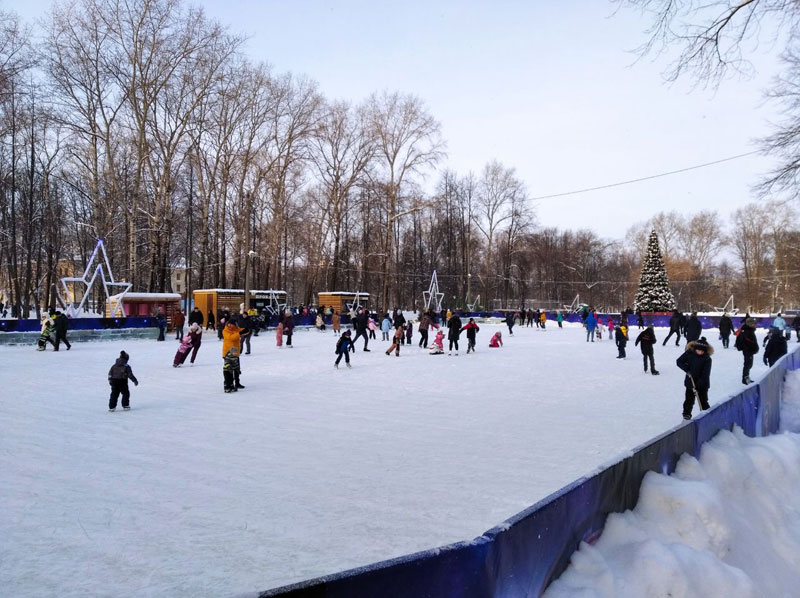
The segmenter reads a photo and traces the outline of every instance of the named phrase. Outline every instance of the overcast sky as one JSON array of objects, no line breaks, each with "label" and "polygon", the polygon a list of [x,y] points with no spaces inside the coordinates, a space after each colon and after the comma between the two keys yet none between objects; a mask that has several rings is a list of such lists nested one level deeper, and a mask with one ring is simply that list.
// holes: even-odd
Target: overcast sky
[{"label": "overcast sky", "polygon": [[[516,169],[532,198],[618,182],[701,164],[756,149],[755,140],[770,131],[769,123],[777,120],[776,108],[763,100],[763,91],[777,72],[776,48],[767,48],[754,60],[758,75],[749,80],[728,80],[715,92],[696,88],[690,79],[671,86],[660,76],[668,60],[637,60],[632,52],[643,40],[648,20],[629,8],[615,13],[616,5],[599,0],[471,2],[467,1],[403,1],[203,0],[196,3],[235,32],[248,34],[247,53],[255,60],[267,61],[277,70],[309,75],[327,97],[359,102],[376,90],[397,90],[418,95],[441,124],[449,155],[442,165],[461,174],[479,171],[492,158]],[[592,229],[606,237],[621,238],[629,226],[665,209],[688,213],[711,208],[725,215],[753,200],[751,188],[773,163],[757,155],[706,168],[619,188],[534,202],[540,225]],[[47,0],[18,0],[4,3],[28,21],[40,15],[52,4]],[[430,172],[429,187],[439,175]]]}]

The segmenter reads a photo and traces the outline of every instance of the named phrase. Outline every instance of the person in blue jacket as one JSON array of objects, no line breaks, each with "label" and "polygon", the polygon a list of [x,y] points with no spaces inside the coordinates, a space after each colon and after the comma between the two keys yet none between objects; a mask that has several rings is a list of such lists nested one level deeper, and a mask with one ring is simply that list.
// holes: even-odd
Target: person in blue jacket
[{"label": "person in blue jacket", "polygon": [[355,347],[351,338],[351,334],[350,330],[346,330],[338,339],[335,351],[337,355],[337,358],[335,362],[334,367],[338,369],[340,361],[344,356],[346,363],[346,367],[351,368],[349,352],[355,351]]},{"label": "person in blue jacket", "polygon": [[587,342],[592,341],[590,342],[594,342],[594,338],[597,325],[597,319],[593,311],[590,311],[587,316],[584,322],[587,330]]},{"label": "person in blue jacket", "polygon": [[381,323],[382,340],[385,341],[391,340],[389,338],[389,334],[392,328],[392,321],[390,318],[388,313],[386,313]]},{"label": "person in blue jacket", "polygon": [[696,397],[699,402],[701,410],[709,410],[708,391],[710,387],[710,375],[712,364],[713,349],[707,342],[704,336],[698,340],[690,342],[686,345],[686,350],[676,361],[676,365],[687,374],[684,379],[685,393],[685,399],[683,405],[683,420],[690,420]]}]

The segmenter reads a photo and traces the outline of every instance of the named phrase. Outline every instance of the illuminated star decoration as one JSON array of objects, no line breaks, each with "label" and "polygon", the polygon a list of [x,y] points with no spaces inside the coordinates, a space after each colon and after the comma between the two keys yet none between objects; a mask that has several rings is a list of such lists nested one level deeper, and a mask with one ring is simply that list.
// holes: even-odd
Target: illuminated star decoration
[{"label": "illuminated star decoration", "polygon": [[426,310],[430,309],[433,303],[435,307],[434,311],[439,312],[442,310],[442,300],[444,296],[444,293],[439,292],[438,280],[436,272],[434,269],[428,291],[423,291],[423,300]]},{"label": "illuminated star decoration", "polygon": [[269,290],[269,304],[264,308],[273,315],[278,314],[282,315],[284,313],[287,304],[285,295],[283,295],[283,301],[281,301],[281,297],[273,290]]},{"label": "illuminated star decoration", "polygon": [[[88,286],[77,309],[72,303],[67,303],[59,291],[58,286],[56,288],[59,300],[66,308],[67,314],[75,318],[81,311],[99,274],[109,305],[111,317],[124,317],[123,302],[124,295],[131,289],[132,284],[127,282],[116,282],[108,260],[103,239],[99,239],[89,260],[84,274],[80,277],[64,277],[60,279],[65,296],[69,295],[67,282],[80,282]],[[113,300],[108,287],[123,287],[122,292],[115,295]],[[98,256],[98,262],[90,278],[88,278],[99,249],[102,254],[102,262]],[[106,271],[108,275],[106,279]]]},{"label": "illuminated star decoration", "polygon": [[347,308],[350,313],[357,313],[358,309],[362,307],[360,300],[361,296],[361,292],[357,291],[352,302],[350,303],[346,303]]},{"label": "illuminated star decoration", "polygon": [[480,298],[480,294],[478,294],[475,298],[473,302],[474,303],[467,303],[467,305],[469,312],[473,312],[475,311],[475,307],[479,305]]}]

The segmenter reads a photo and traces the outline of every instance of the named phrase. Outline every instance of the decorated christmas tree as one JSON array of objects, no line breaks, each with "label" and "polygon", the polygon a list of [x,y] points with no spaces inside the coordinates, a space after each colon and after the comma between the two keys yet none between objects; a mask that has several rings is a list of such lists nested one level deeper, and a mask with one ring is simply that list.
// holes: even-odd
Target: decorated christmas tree
[{"label": "decorated christmas tree", "polygon": [[675,310],[676,305],[675,300],[669,286],[669,282],[659,245],[657,234],[654,229],[650,235],[646,254],[643,261],[639,286],[634,302],[634,310],[662,312]]}]

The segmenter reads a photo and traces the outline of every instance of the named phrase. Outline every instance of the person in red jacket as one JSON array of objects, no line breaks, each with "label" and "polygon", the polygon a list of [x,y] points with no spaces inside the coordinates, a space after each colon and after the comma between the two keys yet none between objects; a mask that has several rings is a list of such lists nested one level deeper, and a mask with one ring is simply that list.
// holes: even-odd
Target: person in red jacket
[{"label": "person in red jacket", "polygon": [[183,311],[179,310],[178,312],[173,315],[173,323],[176,333],[176,340],[182,340],[184,331],[185,316]]},{"label": "person in red jacket", "polygon": [[463,327],[462,327],[460,332],[466,331],[467,335],[468,342],[467,353],[475,352],[476,339],[476,335],[479,330],[479,326],[475,323],[474,318],[470,318],[467,324]]},{"label": "person in red jacket", "polygon": [[497,331],[490,340],[490,348],[498,348],[503,346],[502,335],[501,331]]}]

